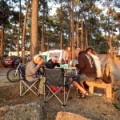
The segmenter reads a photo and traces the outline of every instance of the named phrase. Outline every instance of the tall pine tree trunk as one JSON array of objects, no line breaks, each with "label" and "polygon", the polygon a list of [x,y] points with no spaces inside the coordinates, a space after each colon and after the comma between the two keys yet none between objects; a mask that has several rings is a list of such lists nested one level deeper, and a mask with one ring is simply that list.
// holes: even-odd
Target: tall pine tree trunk
[{"label": "tall pine tree trunk", "polygon": [[24,19],[23,31],[22,38],[22,58],[23,64],[25,61],[25,41],[26,27],[26,23],[28,14],[28,10],[30,2],[30,0],[29,0],[26,7],[26,13]]},{"label": "tall pine tree trunk", "polygon": [[76,26],[76,43],[78,49],[79,47],[79,43],[80,45],[79,40],[79,21],[77,21]]},{"label": "tall pine tree trunk", "polygon": [[88,48],[88,32],[85,28],[85,45],[84,50]]},{"label": "tall pine tree trunk", "polygon": [[32,16],[31,21],[32,19],[31,28],[31,57],[32,57],[40,51],[37,49],[38,45],[38,6],[39,0],[32,0]]},{"label": "tall pine tree trunk", "polygon": [[63,46],[63,35],[62,28],[63,30],[62,21],[62,15],[63,17],[62,12],[62,0],[61,1],[61,15],[60,19],[61,17],[60,22],[60,49],[64,48],[63,47],[62,44]]},{"label": "tall pine tree trunk", "polygon": [[112,41],[110,35],[111,34],[110,31],[110,7],[108,7],[108,44],[110,51],[110,57],[113,58],[114,58],[114,53],[112,45]]},{"label": "tall pine tree trunk", "polygon": [[71,0],[70,3],[70,39],[72,51],[72,60],[74,57],[74,44],[75,46],[74,37],[74,17],[73,4],[73,0]]},{"label": "tall pine tree trunk", "polygon": [[80,47],[82,51],[84,47],[84,42],[83,31],[84,27],[83,29],[83,21],[81,21],[81,46]]},{"label": "tall pine tree trunk", "polygon": [[41,52],[44,52],[45,50],[45,27],[44,29],[45,23],[45,10],[46,8],[45,3],[47,2],[44,2],[43,5],[43,10],[42,23],[42,31],[41,44]]},{"label": "tall pine tree trunk", "polygon": [[19,53],[20,50],[19,43],[21,32],[21,0],[19,0],[19,22],[18,33],[17,46],[17,56],[20,56]]},{"label": "tall pine tree trunk", "polygon": [[44,52],[44,24],[45,16],[45,12],[44,10],[42,21],[42,32],[41,45],[41,52]]},{"label": "tall pine tree trunk", "polygon": [[60,49],[64,48],[62,47],[63,43],[63,34],[61,29],[60,34]]},{"label": "tall pine tree trunk", "polygon": [[4,27],[2,27],[1,32],[1,44],[0,49],[1,47],[0,52],[0,59],[1,59],[3,55],[4,45],[3,43],[4,39]]}]

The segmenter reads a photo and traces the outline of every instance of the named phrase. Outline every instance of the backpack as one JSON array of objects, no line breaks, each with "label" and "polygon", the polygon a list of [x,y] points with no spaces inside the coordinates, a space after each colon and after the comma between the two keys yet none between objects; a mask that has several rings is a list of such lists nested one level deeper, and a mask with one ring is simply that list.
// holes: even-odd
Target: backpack
[{"label": "backpack", "polygon": [[107,84],[110,84],[112,81],[110,74],[110,64],[108,63],[106,63],[105,67],[103,72],[102,81]]}]

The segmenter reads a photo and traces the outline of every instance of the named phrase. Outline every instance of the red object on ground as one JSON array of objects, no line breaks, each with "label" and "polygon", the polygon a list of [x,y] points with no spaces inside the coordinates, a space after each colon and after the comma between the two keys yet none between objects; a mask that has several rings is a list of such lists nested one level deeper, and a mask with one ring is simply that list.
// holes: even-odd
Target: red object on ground
[{"label": "red object on ground", "polygon": [[[56,86],[51,86],[52,91],[55,92],[60,88]],[[60,92],[63,92],[63,89],[61,89]]]},{"label": "red object on ground", "polygon": [[51,86],[52,91],[55,92],[59,89],[55,86]]}]

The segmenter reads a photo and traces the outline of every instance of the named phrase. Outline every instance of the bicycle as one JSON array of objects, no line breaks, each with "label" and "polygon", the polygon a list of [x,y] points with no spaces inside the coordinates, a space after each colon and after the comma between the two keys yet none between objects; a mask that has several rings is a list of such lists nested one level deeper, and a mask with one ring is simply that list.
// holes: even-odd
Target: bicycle
[{"label": "bicycle", "polygon": [[11,82],[15,82],[20,81],[20,68],[21,66],[25,66],[26,65],[19,60],[16,60],[15,64],[15,68],[10,69],[7,73],[7,75],[6,75],[8,80]]}]

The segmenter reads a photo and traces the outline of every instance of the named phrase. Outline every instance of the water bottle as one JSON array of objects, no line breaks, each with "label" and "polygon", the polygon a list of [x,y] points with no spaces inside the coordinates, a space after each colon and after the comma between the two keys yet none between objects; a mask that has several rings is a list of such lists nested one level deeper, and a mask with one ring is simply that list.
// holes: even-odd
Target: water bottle
[{"label": "water bottle", "polygon": [[73,60],[69,61],[68,65],[70,66],[68,67],[72,67],[72,61]]}]

